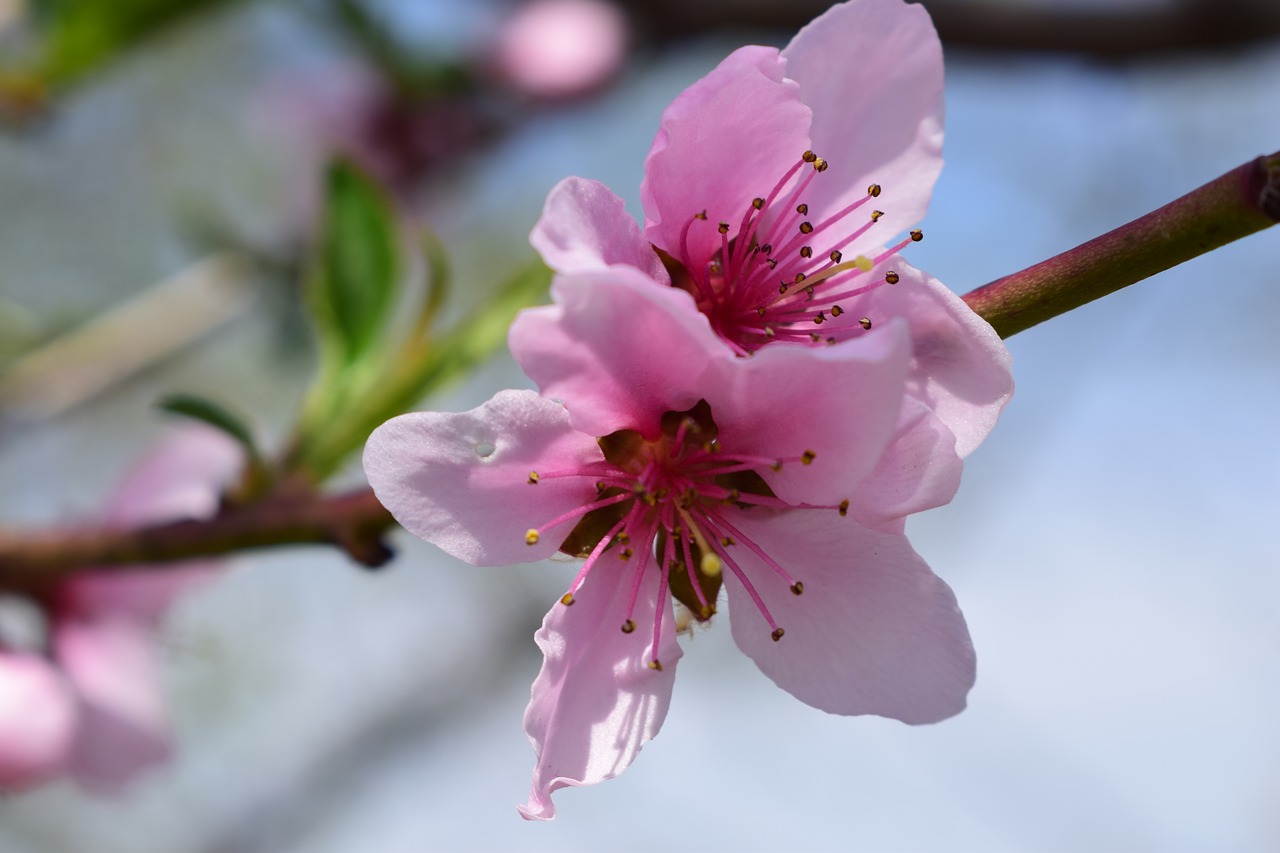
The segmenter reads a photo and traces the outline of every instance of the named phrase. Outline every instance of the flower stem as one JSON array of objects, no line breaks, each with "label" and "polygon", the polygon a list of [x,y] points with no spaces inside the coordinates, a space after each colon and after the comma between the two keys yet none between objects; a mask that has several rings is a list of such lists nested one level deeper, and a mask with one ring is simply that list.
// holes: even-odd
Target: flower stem
[{"label": "flower stem", "polygon": [[396,522],[368,488],[332,496],[271,497],[256,503],[226,507],[212,518],[199,520],[188,519],[133,528],[71,528],[19,533],[0,531],[0,589],[23,590],[38,588],[90,567],[95,571],[136,568],[139,563],[164,563],[199,557],[218,556],[245,549],[279,545],[326,544],[340,547],[356,562],[369,567],[381,566],[393,555],[381,537]]},{"label": "flower stem", "polygon": [[1244,164],[1155,211],[1055,257],[982,286],[964,296],[965,302],[996,329],[1002,338],[1007,337],[1280,221],[1280,152]]}]

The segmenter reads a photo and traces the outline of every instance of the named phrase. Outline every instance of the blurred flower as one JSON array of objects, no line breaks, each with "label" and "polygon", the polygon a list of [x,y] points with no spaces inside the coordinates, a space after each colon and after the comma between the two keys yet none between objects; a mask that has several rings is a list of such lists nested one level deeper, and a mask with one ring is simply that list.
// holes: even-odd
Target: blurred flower
[{"label": "blurred flower", "polygon": [[628,37],[625,15],[615,6],[601,0],[533,0],[520,7],[502,25],[493,48],[492,63],[497,73],[516,89],[535,98],[564,99],[584,94],[600,87],[618,72],[624,60]]},{"label": "blurred flower", "polygon": [[511,329],[512,351],[543,393],[507,391],[467,414],[418,413],[395,418],[373,432],[365,452],[365,470],[379,498],[409,531],[478,566],[521,562],[563,551],[587,561],[536,637],[546,657],[526,715],[526,729],[539,754],[526,818],[549,819],[556,813],[549,795],[563,786],[596,783],[620,773],[663,723],[680,654],[668,590],[702,621],[713,615],[721,582],[727,587],[735,640],[770,678],[805,702],[836,714],[881,714],[916,724],[940,720],[961,710],[974,673],[972,646],[953,595],[911,548],[902,532],[904,514],[949,501],[959,480],[952,433],[929,425],[922,407],[908,423],[899,418],[913,362],[909,319],[897,318],[836,348],[769,347],[744,360],[723,345],[684,291],[655,287],[644,274],[622,267],[559,277],[552,288],[557,304],[524,312]]},{"label": "blurred flower", "polygon": [[[25,788],[64,774],[88,789],[103,792],[114,790],[169,756],[168,729],[151,651],[154,634],[163,615],[177,597],[210,577],[218,563],[193,561],[180,567],[158,566],[128,570],[85,571],[66,580],[38,598],[48,620],[48,648],[21,649],[0,641],[0,788],[12,790]],[[106,524],[124,526],[211,515],[217,510],[221,488],[242,464],[240,447],[227,437],[206,428],[190,428],[163,443],[131,473],[111,499]]]}]

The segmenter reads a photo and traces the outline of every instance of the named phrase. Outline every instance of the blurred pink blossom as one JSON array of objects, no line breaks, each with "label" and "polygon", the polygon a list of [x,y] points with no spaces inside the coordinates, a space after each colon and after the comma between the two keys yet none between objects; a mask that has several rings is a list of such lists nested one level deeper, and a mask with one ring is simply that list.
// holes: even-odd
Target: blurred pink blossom
[{"label": "blurred pink blossom", "polygon": [[[181,565],[119,570],[86,571],[63,581],[39,599],[48,619],[48,648],[0,650],[0,789],[23,789],[65,775],[91,791],[114,791],[146,769],[167,759],[169,752],[168,726],[152,654],[153,638],[162,617],[178,596],[210,578],[219,564],[207,561],[193,561]],[[221,490],[243,462],[240,449],[230,438],[206,428],[188,428],[164,441],[127,477],[110,501],[105,523],[120,526],[208,516],[216,511]]]},{"label": "blurred pink blossom", "polygon": [[626,17],[615,5],[601,0],[531,0],[518,8],[502,25],[492,49],[491,61],[496,71],[513,87],[533,97],[547,99],[562,99],[581,95],[601,86],[618,72],[624,61],[628,38]]}]

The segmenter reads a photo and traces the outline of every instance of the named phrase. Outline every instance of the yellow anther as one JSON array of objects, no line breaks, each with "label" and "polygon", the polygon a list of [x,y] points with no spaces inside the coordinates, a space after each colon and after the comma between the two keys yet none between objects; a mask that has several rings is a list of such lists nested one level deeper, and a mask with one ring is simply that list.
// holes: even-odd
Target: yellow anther
[{"label": "yellow anther", "polygon": [[780,295],[784,295],[788,292],[789,287],[788,283],[784,282],[780,282],[778,290]]},{"label": "yellow anther", "polygon": [[813,322],[816,324],[822,324],[826,319],[824,311],[819,311],[813,318]]},{"label": "yellow anther", "polygon": [[707,212],[705,209],[695,214],[694,218],[705,221],[708,217],[707,216]]},{"label": "yellow anther", "polygon": [[806,449],[800,458],[803,465],[810,465],[816,457],[816,453],[814,451]]},{"label": "yellow anther", "polygon": [[872,222],[877,222],[884,214],[884,212],[879,210],[873,210],[871,213],[870,218]]},{"label": "yellow anther", "polygon": [[527,482],[530,484],[536,485],[539,481],[539,474],[535,471],[530,471]]},{"label": "yellow anther", "polygon": [[795,274],[794,283],[800,283],[804,281],[807,277],[805,273],[801,272]]},{"label": "yellow anther", "polygon": [[799,231],[804,234],[812,233],[814,229],[813,225],[810,222],[806,221],[801,223],[799,227]]},{"label": "yellow anther", "polygon": [[756,210],[760,210],[764,207],[765,203],[765,198],[758,197],[752,200],[752,207]]},{"label": "yellow anther", "polygon": [[832,317],[838,317],[845,312],[839,305],[834,305],[831,310]]},{"label": "yellow anther", "polygon": [[888,284],[893,285],[897,284],[900,280],[899,274],[895,271],[888,271],[885,276],[885,280]]},{"label": "yellow anther", "polygon": [[538,531],[535,529],[529,529],[525,535],[526,544],[530,546],[536,545],[539,541],[540,537]]},{"label": "yellow anther", "polygon": [[727,234],[730,229],[729,223],[721,221],[718,225],[718,229],[719,233],[723,234]]},{"label": "yellow anther", "polygon": [[631,548],[628,547],[623,549],[621,553],[618,555],[620,560],[626,561],[630,560],[634,553]]},{"label": "yellow anther", "polygon": [[723,564],[720,558],[714,553],[704,553],[701,558],[700,565],[701,573],[709,577],[715,577],[721,574],[723,568]]},{"label": "yellow anther", "polygon": [[834,263],[840,263],[843,257],[841,251],[835,250],[830,253],[830,260]]},{"label": "yellow anther", "polygon": [[796,208],[796,212],[802,215],[807,215],[809,211],[809,206],[805,203],[800,203]]},{"label": "yellow anther", "polygon": [[828,162],[821,158],[817,158],[813,165],[816,172],[825,172],[829,166]]},{"label": "yellow anther", "polygon": [[803,161],[808,163],[812,163],[818,159],[816,154],[810,150],[806,150],[802,156]]},{"label": "yellow anther", "polygon": [[757,313],[759,317],[764,317],[766,313],[766,309],[763,305],[757,308]]},{"label": "yellow anther", "polygon": [[880,196],[882,189],[880,185],[873,182],[868,188],[867,192],[869,196],[874,198]]},{"label": "yellow anther", "polygon": [[663,667],[660,661],[656,658],[649,661],[648,666],[652,669],[656,671],[662,671]]},{"label": "yellow anther", "polygon": [[560,598],[560,603],[566,606],[571,606],[575,601],[574,596],[570,593],[566,593]]},{"label": "yellow anther", "polygon": [[727,547],[736,544],[735,540],[732,537],[726,536],[721,538],[721,544]]},{"label": "yellow anther", "polygon": [[859,255],[854,258],[853,263],[857,269],[863,272],[869,272],[874,266],[873,261],[868,257],[864,255]]},{"label": "yellow anther", "polygon": [[800,249],[799,253],[802,258],[811,258],[813,254],[813,249],[809,246],[804,246]]}]

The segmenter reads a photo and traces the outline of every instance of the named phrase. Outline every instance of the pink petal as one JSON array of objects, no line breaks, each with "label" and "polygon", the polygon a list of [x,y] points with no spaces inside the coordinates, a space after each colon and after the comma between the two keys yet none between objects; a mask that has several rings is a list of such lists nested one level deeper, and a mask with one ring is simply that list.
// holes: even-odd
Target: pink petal
[{"label": "pink petal", "polygon": [[91,790],[110,791],[129,781],[141,771],[165,760],[169,755],[168,726],[151,651],[151,632],[125,619],[108,619],[93,621],[68,621],[55,626],[54,645],[57,659],[80,699],[81,716],[68,770],[82,784]]},{"label": "pink petal", "polygon": [[[925,216],[932,188],[942,167],[943,70],[941,45],[925,8],[893,0],[855,0],[834,7],[801,30],[782,53],[788,77],[799,84],[803,101],[812,109],[812,149],[831,164],[805,196],[817,216],[836,211],[864,195],[870,182],[880,183],[884,192],[875,205],[886,213],[872,231],[879,243],[919,222]],[[867,251],[854,243],[846,254]]]},{"label": "pink petal", "polygon": [[938,721],[962,711],[975,677],[975,658],[965,622],[950,588],[930,571],[903,536],[870,531],[833,512],[730,510],[734,524],[805,586],[803,595],[794,595],[779,575],[739,544],[733,552],[785,635],[775,643],[770,628],[735,576],[726,571],[733,636],[738,645],[774,682],[809,705],[836,714],[876,714],[916,724]]},{"label": "pink petal", "polygon": [[897,285],[880,287],[862,297],[853,316],[886,317],[905,317],[910,325],[914,359],[906,393],[926,403],[956,437],[956,452],[963,458],[973,451],[994,427],[999,415],[1013,394],[1010,353],[993,328],[942,283],[905,262],[900,256],[893,256],[881,266],[898,271],[901,280]]},{"label": "pink petal", "polygon": [[[526,532],[596,498],[593,478],[548,476],[559,471],[575,471],[604,457],[594,439],[571,428],[565,407],[529,391],[506,390],[471,411],[458,414],[426,412],[402,415],[383,424],[370,435],[364,454],[364,469],[378,498],[405,528],[450,554],[475,565],[501,565],[536,560],[553,554],[564,536],[547,535],[531,547],[526,542]],[[536,486],[527,482],[533,470],[546,475]]]},{"label": "pink petal", "polygon": [[244,461],[242,448],[225,434],[208,427],[192,425],[176,431],[155,446],[131,471],[109,499],[106,520],[109,525],[127,526],[186,518],[200,518],[212,515],[217,508],[221,492],[235,477]]},{"label": "pink petal", "polygon": [[801,102],[799,87],[784,78],[784,64],[775,48],[752,46],[737,49],[710,73],[679,95],[664,113],[655,141],[647,158],[641,192],[648,240],[674,255],[680,255],[680,232],[696,213],[706,209],[708,221],[696,223],[689,236],[690,256],[694,259],[707,258],[721,245],[716,223],[727,220],[736,228],[754,197],[765,196],[808,147],[810,112]]},{"label": "pink petal", "polygon": [[557,277],[552,288],[555,305],[522,311],[511,327],[509,344],[516,361],[546,396],[564,400],[575,428],[597,437],[625,428],[636,429],[651,437],[657,436],[661,414],[691,408],[705,392],[705,375],[711,359],[731,357],[685,290],[655,286],[651,280],[633,270],[620,267],[605,271]]},{"label": "pink petal", "polygon": [[589,272],[620,264],[636,268],[660,284],[669,284],[668,274],[635,220],[625,210],[624,202],[600,182],[571,176],[557,184],[547,198],[543,212],[530,237],[530,241],[548,266],[560,273]]},{"label": "pink petal", "polygon": [[0,652],[0,790],[12,791],[34,786],[59,773],[66,761],[71,745],[76,712],[66,685],[51,665],[42,659],[32,656]]},{"label": "pink petal", "polygon": [[[657,568],[650,560],[632,616],[638,629],[628,635],[619,629],[626,616],[636,563],[605,556],[594,566],[570,607],[555,603],[535,637],[546,659],[534,683],[524,725],[537,755],[529,804],[517,808],[526,819],[549,820],[556,816],[551,794],[562,787],[594,784],[614,777],[630,765],[645,743],[657,735],[669,706],[677,665],[682,653],[675,639],[673,611],[666,590],[660,587]],[[657,656],[663,666],[661,672],[649,668],[652,628],[658,607],[662,615],[662,638]]]},{"label": "pink petal", "polygon": [[[727,454],[794,458],[775,473],[766,467],[761,473],[778,496],[789,503],[833,505],[851,496],[858,483],[873,470],[892,437],[900,410],[910,348],[905,323],[893,322],[856,340],[829,347],[767,346],[747,358],[717,362],[715,374],[704,382],[699,394],[709,403],[719,431],[720,444]],[[813,463],[805,466],[797,460],[807,450],[816,454]]]},{"label": "pink petal", "polygon": [[909,397],[904,399],[896,435],[873,472],[859,484],[851,499],[849,514],[864,526],[885,532],[902,533],[906,516],[949,503],[959,486],[963,464],[955,450],[955,438],[947,427],[920,401]]}]

